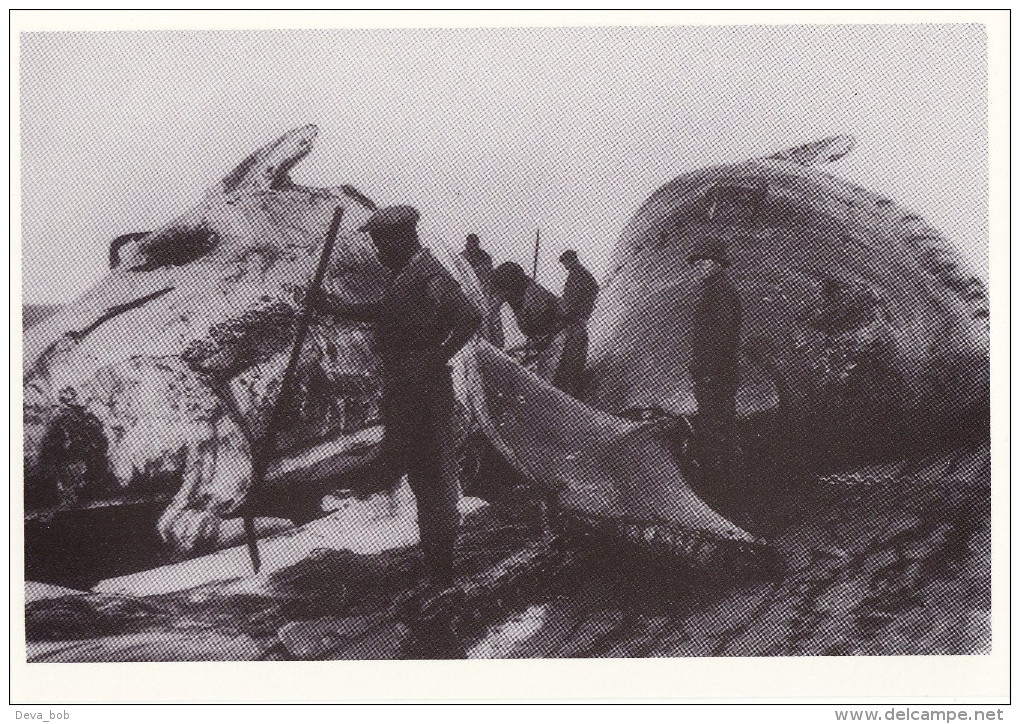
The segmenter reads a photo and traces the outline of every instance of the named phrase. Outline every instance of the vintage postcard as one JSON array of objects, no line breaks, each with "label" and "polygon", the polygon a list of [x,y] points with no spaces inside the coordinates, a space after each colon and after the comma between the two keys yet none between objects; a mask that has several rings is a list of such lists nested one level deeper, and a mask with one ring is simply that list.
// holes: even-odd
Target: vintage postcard
[{"label": "vintage postcard", "polygon": [[[1006,343],[1008,13],[444,13],[14,12],[11,28],[15,125],[12,192],[15,310],[12,461],[12,699],[24,701],[337,701],[355,699],[541,699],[996,698],[1008,695],[1008,488]],[[132,684],[110,682],[112,661]]]}]

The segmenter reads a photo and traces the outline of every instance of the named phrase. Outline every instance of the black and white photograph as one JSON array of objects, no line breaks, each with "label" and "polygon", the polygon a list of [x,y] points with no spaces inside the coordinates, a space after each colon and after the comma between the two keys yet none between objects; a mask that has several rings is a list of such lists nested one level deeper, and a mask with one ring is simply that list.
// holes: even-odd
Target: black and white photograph
[{"label": "black and white photograph", "polygon": [[990,247],[1009,248],[989,222],[989,32],[986,16],[973,22],[785,22],[783,12],[730,24],[708,12],[707,24],[557,25],[413,27],[289,27],[190,29],[135,29],[29,30],[17,34],[15,221],[20,254],[21,414],[10,483],[22,542],[11,561],[24,585],[24,659],[31,668],[49,663],[536,659],[986,657],[1008,643],[993,626],[993,518],[1008,514],[993,507]]}]

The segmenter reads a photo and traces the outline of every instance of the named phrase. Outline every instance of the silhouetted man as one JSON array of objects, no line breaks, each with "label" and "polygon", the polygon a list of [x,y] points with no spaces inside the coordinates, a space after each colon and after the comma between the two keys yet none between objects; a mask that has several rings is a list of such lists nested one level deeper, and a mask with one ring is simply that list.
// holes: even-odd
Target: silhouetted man
[{"label": "silhouetted man", "polygon": [[498,297],[510,305],[519,328],[526,338],[526,344],[521,353],[521,362],[546,380],[551,380],[561,355],[562,340],[557,344],[558,338],[563,328],[559,299],[552,293],[527,276],[522,267],[511,261],[497,267],[493,276],[493,286]]},{"label": "silhouetted man", "polygon": [[714,493],[725,496],[732,488],[736,447],[735,432],[736,412],[735,403],[739,380],[741,306],[738,295],[726,271],[730,264],[723,240],[703,239],[696,243],[688,260],[699,279],[697,299],[693,317],[691,369],[698,408],[696,423],[696,449],[698,460],[710,490]]},{"label": "silhouetted man", "polygon": [[493,271],[493,266],[492,257],[480,247],[480,240],[478,236],[472,233],[467,235],[465,242],[465,247],[461,255],[467,260],[478,276],[481,283],[486,286],[491,285],[491,278]]},{"label": "silhouetted man", "polygon": [[552,383],[558,388],[576,397],[581,391],[589,341],[587,325],[594,308],[596,299],[599,292],[599,286],[592,274],[580,263],[577,254],[574,250],[567,250],[560,256],[559,261],[568,271],[561,300],[561,314],[566,335],[561,359]]},{"label": "silhouetted man", "polygon": [[482,323],[481,334],[489,342],[497,347],[502,348],[505,342],[500,311],[503,303],[494,293],[492,280],[493,276],[493,264],[491,256],[480,247],[479,237],[475,234],[469,234],[466,238],[465,247],[461,254],[468,262],[477,277],[487,305]]},{"label": "silhouetted man", "polygon": [[501,299],[510,305],[520,330],[529,340],[554,334],[561,328],[559,302],[555,295],[528,277],[520,265],[512,262],[499,265],[493,276],[494,289]]},{"label": "silhouetted man", "polygon": [[417,502],[421,543],[430,582],[443,588],[452,585],[454,549],[459,522],[454,435],[454,398],[449,361],[466,343],[479,327],[480,316],[453,277],[419,241],[416,226],[420,214],[409,205],[377,209],[360,230],[370,234],[381,264],[392,271],[392,278],[380,302],[347,304],[328,294],[318,294],[313,303],[322,310],[342,318],[373,322],[383,373],[382,415],[385,427],[382,456],[389,470],[397,477],[405,472]]}]

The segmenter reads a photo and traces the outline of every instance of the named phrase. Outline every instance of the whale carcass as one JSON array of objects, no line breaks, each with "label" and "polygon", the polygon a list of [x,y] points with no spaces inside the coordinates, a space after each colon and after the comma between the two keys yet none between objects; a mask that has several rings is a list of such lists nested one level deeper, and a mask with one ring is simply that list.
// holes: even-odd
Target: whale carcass
[{"label": "whale carcass", "polygon": [[[698,559],[707,540],[752,545],[760,541],[711,506],[693,488],[675,436],[682,427],[660,424],[694,414],[687,330],[695,285],[685,262],[692,240],[703,234],[720,234],[730,243],[734,277],[744,305],[742,384],[737,405],[743,419],[772,415],[792,457],[808,442],[828,453],[836,443],[859,454],[881,453],[882,443],[925,442],[987,398],[987,304],[983,284],[963,273],[949,245],[923,219],[813,167],[849,151],[848,138],[821,141],[770,157],[688,173],[655,192],[625,228],[591,324],[592,350],[581,400],[563,394],[479,339],[456,361],[458,386],[466,409],[496,450],[521,474],[553,492],[566,514],[590,527],[608,527],[630,540]],[[317,131],[311,125],[288,134],[245,159],[191,211],[150,234],[133,236],[118,248],[116,269],[81,299],[25,333],[24,389],[26,513],[31,516],[140,499],[168,500],[158,526],[162,539],[172,548],[194,552],[238,542],[237,514],[250,484],[250,451],[276,395],[294,332],[298,291],[308,282],[334,207],[344,208],[343,225],[325,286],[351,302],[376,298],[386,280],[366,236],[356,231],[374,205],[352,187],[313,189],[294,185],[287,172],[310,151]],[[300,393],[285,403],[287,423],[272,444],[277,460],[270,470],[285,486],[303,484],[370,461],[379,435],[377,362],[370,328],[318,317],[302,356]],[[477,284],[462,264],[455,269],[466,288]]]},{"label": "whale carcass", "polygon": [[[301,289],[308,283],[334,208],[343,207],[343,223],[325,283],[330,292],[354,302],[377,298],[386,279],[366,236],[356,231],[375,205],[350,186],[318,190],[293,184],[288,173],[310,151],[318,130],[312,125],[292,131],[243,160],[190,211],[155,231],[118,237],[109,275],[74,303],[25,332],[24,389],[26,518],[40,521],[57,512],[116,507],[139,500],[166,504],[156,527],[165,547],[191,555],[240,542],[240,508],[250,494],[251,451],[256,444],[270,444],[275,461],[268,471],[277,488],[308,486],[344,470],[368,466],[377,450],[379,379],[371,327],[317,317],[301,358],[297,396],[283,401],[286,419],[277,438],[264,443],[262,428],[277,397],[284,363],[292,345]],[[458,388],[475,422],[493,431],[493,411],[504,416],[496,423],[511,445],[501,449],[524,476],[544,482],[556,470],[568,507],[588,522],[618,519],[640,524],[666,519],[746,542],[754,539],[704,504],[684,484],[655,434],[646,427],[608,415],[598,419],[575,415],[576,402],[529,376],[510,361],[478,340],[456,361]],[[506,414],[522,408],[502,402],[533,394],[546,411],[546,435],[517,437],[509,432]],[[478,303],[477,279],[453,256],[447,262]],[[564,469],[550,458],[567,439],[578,451]],[[621,446],[646,453],[622,466]],[[497,358],[502,378],[490,373]]]},{"label": "whale carcass", "polygon": [[650,407],[677,416],[696,412],[690,373],[690,317],[696,283],[686,261],[695,238],[712,235],[726,240],[733,263],[730,272],[743,304],[741,383],[737,413],[746,418],[773,408],[782,414],[787,435],[806,437],[830,459],[836,448],[850,456],[899,454],[952,434],[955,423],[979,417],[988,397],[988,303],[984,283],[968,271],[950,242],[922,218],[892,201],[824,172],[818,166],[844,156],[854,145],[846,136],[827,139],[768,157],[705,169],[681,176],[656,191],[628,223],[615,250],[608,279],[593,319],[589,378],[584,399],[592,406],[618,415]]},{"label": "whale carcass", "polygon": [[[157,528],[168,547],[188,552],[218,547],[237,540],[237,525],[227,524],[249,492],[252,441],[259,440],[269,407],[275,403],[283,367],[292,346],[298,305],[294,294],[308,283],[335,208],[343,207],[342,225],[325,284],[329,290],[353,302],[376,298],[386,280],[367,236],[357,231],[375,206],[352,187],[310,189],[292,183],[288,171],[311,150],[318,129],[308,126],[293,131],[252,154],[204,196],[195,208],[149,234],[138,234],[119,250],[117,267],[77,301],[24,332],[24,456],[26,516],[30,517],[152,499],[167,503]],[[283,479],[327,477],[337,472],[330,460],[351,450],[368,457],[377,435],[378,374],[371,329],[318,317],[302,350],[296,396],[283,402],[285,422],[272,444],[276,460],[269,473]]]},{"label": "whale carcass", "polygon": [[984,283],[966,271],[952,245],[926,221],[893,202],[818,169],[852,150],[854,139],[840,135],[766,157],[694,171],[665,184],[644,203],[622,231],[590,325],[591,347],[581,400],[573,400],[512,365],[496,350],[482,344],[478,355],[487,437],[504,457],[555,492],[568,513],[607,523],[623,538],[687,552],[703,538],[753,539],[718,512],[729,514],[726,502],[692,486],[697,469],[688,446],[697,411],[690,371],[690,325],[698,284],[687,262],[694,240],[706,236],[725,238],[733,264],[730,271],[743,306],[741,380],[737,401],[746,492],[760,502],[772,493],[767,476],[790,478],[871,459],[914,458],[988,430],[988,305]]}]

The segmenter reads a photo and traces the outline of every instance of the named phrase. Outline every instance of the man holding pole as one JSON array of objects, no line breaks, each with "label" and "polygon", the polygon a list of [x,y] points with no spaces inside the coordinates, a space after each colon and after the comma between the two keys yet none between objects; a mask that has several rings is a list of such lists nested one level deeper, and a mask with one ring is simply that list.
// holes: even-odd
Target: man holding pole
[{"label": "man holding pole", "polygon": [[479,327],[481,317],[452,276],[419,240],[416,225],[420,214],[410,206],[378,208],[360,230],[370,234],[381,264],[391,270],[391,280],[380,302],[347,304],[326,293],[314,293],[309,300],[319,310],[342,318],[373,323],[383,371],[382,413],[385,430],[382,453],[384,463],[394,477],[406,473],[417,502],[421,546],[430,583],[443,589],[452,585],[455,541],[459,522],[454,435],[454,397],[449,360],[466,344]]}]

